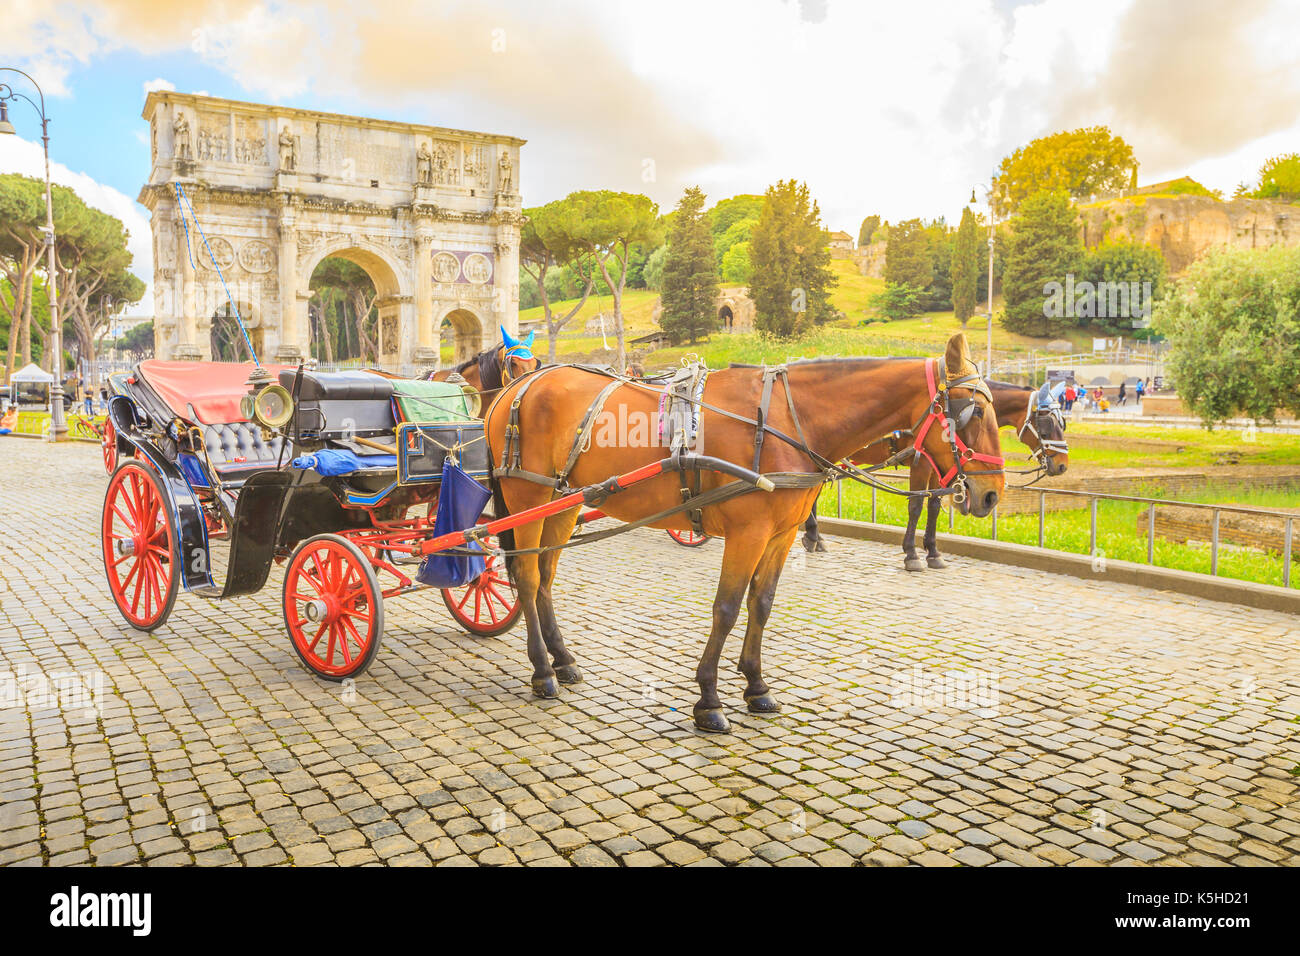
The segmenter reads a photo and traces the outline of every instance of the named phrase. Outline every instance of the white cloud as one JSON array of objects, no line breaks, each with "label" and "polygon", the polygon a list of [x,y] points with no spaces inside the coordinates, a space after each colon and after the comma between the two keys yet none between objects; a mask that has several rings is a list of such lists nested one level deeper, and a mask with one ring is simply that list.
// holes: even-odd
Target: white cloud
[{"label": "white cloud", "polygon": [[[89,175],[71,170],[63,164],[51,161],[50,176],[54,183],[72,188],[85,203],[121,220],[129,233],[128,248],[133,256],[131,271],[145,283],[147,287],[141,301],[127,310],[129,315],[152,315],[152,289],[153,267],[151,230],[148,220],[134,200],[117,190],[99,182]],[[44,179],[44,154],[41,145],[15,136],[0,137],[0,170]]]},{"label": "white cloud", "polygon": [[143,93],[146,95],[153,91],[175,91],[175,84],[160,77],[152,80],[148,81],[143,84]]}]

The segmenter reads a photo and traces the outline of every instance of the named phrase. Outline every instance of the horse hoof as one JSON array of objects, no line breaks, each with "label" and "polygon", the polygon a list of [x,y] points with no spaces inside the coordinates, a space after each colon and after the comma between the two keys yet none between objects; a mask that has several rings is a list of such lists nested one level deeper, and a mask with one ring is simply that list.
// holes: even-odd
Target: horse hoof
[{"label": "horse hoof", "polygon": [[913,557],[905,558],[904,566],[907,571],[924,571],[927,566],[926,562],[919,558]]},{"label": "horse hoof", "polygon": [[927,566],[932,569],[944,569],[948,567],[947,564],[941,556],[936,555],[934,556],[928,556],[926,560]]},{"label": "horse hoof", "polygon": [[816,540],[806,535],[802,537],[802,544],[805,550],[810,553],[815,553],[819,548],[819,542]]},{"label": "horse hoof", "polygon": [[769,691],[759,695],[746,695],[745,700],[751,713],[770,714],[780,712],[780,704]]},{"label": "horse hoof", "polygon": [[716,708],[700,709],[694,710],[694,724],[698,730],[711,733],[725,733],[730,731],[730,725],[721,707]]},{"label": "horse hoof", "polygon": [[821,538],[817,538],[815,546],[815,551],[818,553],[826,553],[828,550]]},{"label": "horse hoof", "polygon": [[554,699],[559,697],[559,686],[555,677],[551,676],[542,678],[533,678],[531,683],[534,696],[543,699]]},{"label": "horse hoof", "polygon": [[556,666],[554,669],[556,677],[561,684],[574,684],[582,682],[583,678],[582,672],[576,664]]}]

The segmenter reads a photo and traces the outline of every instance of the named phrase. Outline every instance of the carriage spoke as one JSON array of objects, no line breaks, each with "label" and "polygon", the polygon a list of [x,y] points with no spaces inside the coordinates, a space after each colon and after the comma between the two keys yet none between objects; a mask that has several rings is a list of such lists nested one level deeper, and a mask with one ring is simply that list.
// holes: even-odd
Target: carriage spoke
[{"label": "carriage spoke", "polygon": [[112,509],[115,514],[121,519],[124,526],[128,529],[132,529],[134,525],[133,520],[121,512],[119,505],[115,502]]},{"label": "carriage spoke", "polygon": [[365,643],[356,629],[348,618],[344,617],[339,621],[342,650],[345,664],[351,664],[353,658],[349,648],[348,635],[355,639],[358,652],[364,650]]},{"label": "carriage spoke", "polygon": [[328,626],[326,623],[322,622],[308,646],[308,649],[314,652],[315,649]]},{"label": "carriage spoke", "polygon": [[462,611],[472,595],[473,589],[471,588],[467,588],[464,594],[456,605],[456,609]]},{"label": "carriage spoke", "polygon": [[508,607],[512,606],[512,602],[500,593],[496,588],[494,584],[488,584],[485,589],[499,601],[503,606]]}]

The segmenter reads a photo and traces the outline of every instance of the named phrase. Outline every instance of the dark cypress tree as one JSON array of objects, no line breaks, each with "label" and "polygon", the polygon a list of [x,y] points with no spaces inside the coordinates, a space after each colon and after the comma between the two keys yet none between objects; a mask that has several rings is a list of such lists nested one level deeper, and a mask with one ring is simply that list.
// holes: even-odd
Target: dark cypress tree
[{"label": "dark cypress tree", "polygon": [[975,309],[981,262],[978,233],[974,214],[967,206],[963,212],[954,243],[951,271],[952,281],[952,301],[956,317],[964,328],[974,313]]},{"label": "dark cypress tree", "polygon": [[806,185],[792,181],[780,181],[767,191],[763,208],[750,240],[751,281],[750,296],[755,303],[757,328],[780,338],[794,337],[835,316],[828,297],[837,282],[829,267],[830,257],[827,232],[821,227],[819,207],[811,198]]},{"label": "dark cypress tree", "polygon": [[720,327],[721,319],[715,306],[718,295],[719,280],[712,233],[712,224],[704,211],[705,196],[698,187],[689,187],[678,204],[668,236],[667,249],[663,263],[660,326],[676,341],[688,340],[692,343]]},{"label": "dark cypress tree", "polygon": [[1068,274],[1081,272],[1084,252],[1074,210],[1065,191],[1036,193],[1021,203],[1019,213],[1010,223],[1011,233],[1007,243],[1002,285],[1006,308],[1004,324],[1010,331],[1037,336],[1049,335],[1064,327],[1079,324],[1072,316],[1053,317],[1046,315],[1051,283],[1065,284]]}]

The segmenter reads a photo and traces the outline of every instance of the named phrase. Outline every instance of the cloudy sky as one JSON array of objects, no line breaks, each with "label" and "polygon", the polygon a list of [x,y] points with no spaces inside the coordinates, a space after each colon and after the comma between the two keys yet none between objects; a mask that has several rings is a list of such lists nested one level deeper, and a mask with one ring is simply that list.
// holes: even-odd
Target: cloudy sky
[{"label": "cloudy sky", "polygon": [[[56,179],[127,222],[140,276],[149,281],[151,267],[146,212],[134,202],[148,169],[147,127],[140,116],[146,89],[162,88],[526,137],[519,178],[526,206],[540,204],[580,187],[644,191],[667,210],[688,184],[700,184],[713,199],[762,190],[780,177],[807,180],[830,228],[855,232],[864,214],[956,218],[975,185],[987,182],[1000,157],[1030,139],[1060,129],[1105,123],[1135,146],[1144,183],[1186,174],[1228,192],[1273,154],[1300,150],[1300,0],[1040,0],[967,0],[878,3],[865,0],[444,0],[315,0],[188,0],[7,0],[0,38],[0,64],[32,71],[46,90]],[[0,171],[40,171],[38,125],[24,103],[11,113],[21,137],[0,137]]]}]

